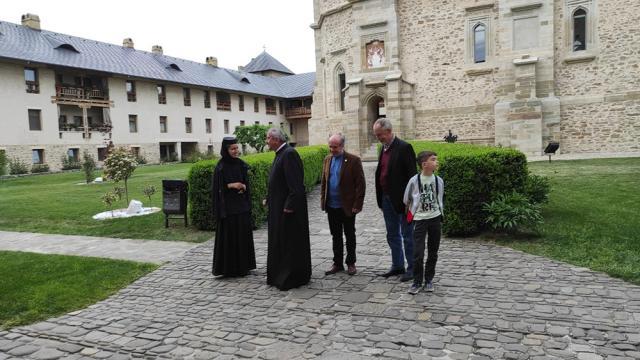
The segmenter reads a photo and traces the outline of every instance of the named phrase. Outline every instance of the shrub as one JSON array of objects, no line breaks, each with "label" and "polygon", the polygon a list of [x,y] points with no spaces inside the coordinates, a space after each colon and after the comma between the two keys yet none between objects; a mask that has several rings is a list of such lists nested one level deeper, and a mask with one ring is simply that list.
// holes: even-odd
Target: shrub
[{"label": "shrub", "polygon": [[486,213],[483,209],[483,204],[492,201],[500,194],[515,191],[522,194],[528,173],[525,155],[521,152],[513,149],[482,146],[467,144],[435,143],[423,141],[411,141],[416,153],[426,150],[431,150],[437,153],[440,166],[438,172],[445,182],[445,205],[443,231],[449,235],[470,235],[475,234],[487,228]]},{"label": "shrub", "polygon": [[46,164],[33,164],[31,169],[31,173],[42,173],[49,172],[49,166]]},{"label": "shrub", "polygon": [[[188,176],[189,190],[190,214],[191,221],[199,230],[210,230],[214,229],[213,207],[211,189],[212,191],[212,176],[217,160],[205,160],[192,165]],[[255,224],[261,224],[266,218],[267,209],[262,206],[262,200],[266,198],[268,178],[274,156],[274,152],[246,155],[242,158],[250,166],[249,173],[252,202],[252,216]],[[308,192],[319,182],[322,169],[322,161],[329,151],[325,145],[296,148],[303,162],[305,186]]]},{"label": "shrub", "polygon": [[540,205],[531,203],[526,195],[513,192],[508,194],[499,194],[496,199],[483,205],[483,209],[487,212],[486,223],[490,225],[492,229],[500,232],[513,233],[523,229],[530,229],[534,230],[542,221]]},{"label": "shrub", "polygon": [[148,164],[147,163],[147,159],[142,155],[139,154],[135,156],[135,160],[138,165]]},{"label": "shrub", "polygon": [[62,170],[66,170],[79,169],[83,166],[82,165],[79,160],[75,160],[67,155],[63,155],[61,159],[62,166]]},{"label": "shrub", "polygon": [[149,198],[149,202],[151,202],[151,196],[155,194],[156,190],[155,186],[151,185],[146,185],[142,190],[143,195],[147,196]]},{"label": "shrub", "polygon": [[6,166],[8,162],[8,160],[6,154],[4,150],[0,150],[0,176],[6,174]]},{"label": "shrub", "polygon": [[115,182],[124,181],[125,195],[127,204],[129,203],[128,194],[128,186],[127,182],[129,177],[132,175],[136,168],[137,164],[134,157],[129,150],[123,147],[119,147],[111,151],[104,162],[104,173],[106,178],[114,181]]},{"label": "shrub", "polygon": [[216,158],[216,155],[213,153],[204,153],[199,151],[195,151],[190,153],[184,157],[182,162],[189,163],[195,163],[199,161],[206,160],[211,160]]},{"label": "shrub", "polygon": [[11,175],[15,175],[24,174],[28,173],[29,171],[27,164],[19,159],[14,157],[10,160],[9,161],[9,172]]},{"label": "shrub", "polygon": [[548,202],[548,197],[550,189],[549,179],[543,176],[541,176],[530,174],[526,179],[524,189],[524,193],[532,204],[540,204]]},{"label": "shrub", "polygon": [[93,181],[94,177],[94,171],[96,168],[96,163],[93,157],[89,154],[87,150],[86,149],[83,153],[83,157],[82,168],[85,176],[85,180],[87,184]]}]

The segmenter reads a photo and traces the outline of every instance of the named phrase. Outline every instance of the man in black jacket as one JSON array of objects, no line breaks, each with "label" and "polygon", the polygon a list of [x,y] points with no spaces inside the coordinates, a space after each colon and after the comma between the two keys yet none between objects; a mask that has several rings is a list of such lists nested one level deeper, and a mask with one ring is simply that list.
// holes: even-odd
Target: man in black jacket
[{"label": "man in black jacket", "polygon": [[[387,277],[402,274],[401,281],[408,281],[413,279],[413,225],[407,222],[403,200],[404,191],[410,178],[416,174],[416,160],[415,153],[411,145],[395,136],[393,132],[391,121],[385,118],[380,118],[373,124],[373,131],[376,137],[382,144],[383,148],[380,154],[375,176],[376,194],[378,206],[382,209],[386,227],[388,244],[391,250],[392,260],[391,268],[380,276]],[[406,272],[404,267],[405,257],[407,261],[407,267]]]}]

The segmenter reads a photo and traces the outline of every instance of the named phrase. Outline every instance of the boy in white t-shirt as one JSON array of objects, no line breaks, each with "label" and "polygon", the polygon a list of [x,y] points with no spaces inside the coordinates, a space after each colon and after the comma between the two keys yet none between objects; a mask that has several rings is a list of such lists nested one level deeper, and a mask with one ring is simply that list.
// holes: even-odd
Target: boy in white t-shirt
[{"label": "boy in white t-shirt", "polygon": [[[428,292],[434,291],[433,281],[440,243],[444,205],[444,183],[441,177],[433,175],[438,166],[437,153],[430,151],[423,151],[417,155],[417,162],[422,171],[410,179],[404,192],[404,202],[408,211],[407,218],[414,220],[413,257],[414,282],[408,292],[415,295],[419,292],[423,282],[423,271],[424,273],[424,289]],[[426,270],[424,261],[425,239],[427,240],[427,253]]]}]

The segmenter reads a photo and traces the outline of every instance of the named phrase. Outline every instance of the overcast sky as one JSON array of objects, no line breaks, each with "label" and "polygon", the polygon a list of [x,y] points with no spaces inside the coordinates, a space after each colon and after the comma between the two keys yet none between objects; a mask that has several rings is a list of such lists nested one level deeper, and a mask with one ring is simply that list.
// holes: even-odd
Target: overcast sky
[{"label": "overcast sky", "polygon": [[57,1],[45,0],[3,0],[0,6],[0,20],[20,24],[22,14],[31,13],[39,15],[42,29],[75,36],[121,45],[124,38],[132,37],[136,49],[150,51],[153,44],[161,45],[166,55],[204,63],[207,56],[217,56],[219,66],[236,70],[239,65],[245,65],[264,50],[263,48],[295,73],[315,72],[315,62],[313,30],[309,26],[313,21],[313,0],[215,0],[201,1],[189,0],[173,1],[157,0],[152,2],[131,0],[84,1],[74,0]]}]

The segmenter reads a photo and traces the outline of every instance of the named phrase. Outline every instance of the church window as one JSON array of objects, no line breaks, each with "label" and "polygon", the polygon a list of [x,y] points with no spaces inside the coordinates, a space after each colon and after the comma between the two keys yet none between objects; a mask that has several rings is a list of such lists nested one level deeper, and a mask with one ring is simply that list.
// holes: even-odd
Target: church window
[{"label": "church window", "polygon": [[573,19],[572,17],[573,25],[573,40],[572,47],[573,51],[577,51],[586,50],[587,38],[586,27],[587,13],[584,9],[580,8],[573,13]]},{"label": "church window", "polygon": [[346,75],[344,69],[340,63],[336,68],[336,79],[335,77],[336,85],[336,91],[338,103],[338,111],[345,111],[346,85]]},{"label": "church window", "polygon": [[473,51],[474,63],[482,63],[486,61],[486,27],[483,23],[479,23],[474,27],[473,32]]}]

